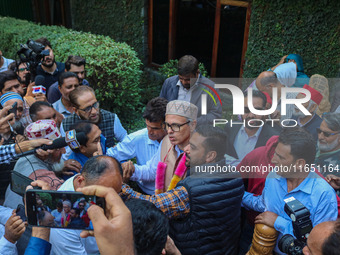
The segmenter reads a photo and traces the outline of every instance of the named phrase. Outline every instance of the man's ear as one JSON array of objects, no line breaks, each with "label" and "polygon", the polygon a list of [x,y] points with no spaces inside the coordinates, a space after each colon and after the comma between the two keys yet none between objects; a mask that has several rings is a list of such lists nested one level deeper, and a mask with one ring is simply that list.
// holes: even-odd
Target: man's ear
[{"label": "man's ear", "polygon": [[78,115],[79,117],[79,112],[77,108],[73,106],[72,108],[73,108],[74,113]]},{"label": "man's ear", "polygon": [[191,122],[190,128],[190,132],[193,133],[194,132],[196,128],[197,122],[198,121],[194,120]]},{"label": "man's ear", "polygon": [[86,152],[86,146],[82,145],[79,146],[79,151],[83,154],[87,153]]},{"label": "man's ear", "polygon": [[79,188],[81,188],[85,186],[86,182],[85,183],[85,178],[81,175],[77,175],[75,179],[74,180],[74,189],[77,190]]},{"label": "man's ear", "polygon": [[205,159],[206,163],[209,163],[214,162],[217,156],[217,152],[215,151],[210,151],[206,154]]},{"label": "man's ear", "polygon": [[315,112],[317,108],[317,104],[314,103],[311,107],[310,106],[309,112],[314,113]]},{"label": "man's ear", "polygon": [[297,159],[295,164],[298,169],[300,169],[300,173],[302,171],[306,163],[306,161],[305,160],[301,158],[302,159]]}]

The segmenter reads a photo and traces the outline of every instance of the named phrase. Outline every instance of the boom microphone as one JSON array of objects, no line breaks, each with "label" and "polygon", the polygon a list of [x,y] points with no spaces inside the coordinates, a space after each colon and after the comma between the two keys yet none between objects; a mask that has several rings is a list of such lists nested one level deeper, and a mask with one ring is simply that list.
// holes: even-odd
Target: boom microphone
[{"label": "boom microphone", "polygon": [[81,145],[86,145],[86,142],[87,138],[84,132],[82,132],[75,134],[75,131],[73,134],[74,137],[69,138],[69,134],[71,131],[66,132],[66,137],[62,137],[55,139],[51,145],[45,145],[45,144],[40,147],[22,153],[17,155],[17,157],[21,157],[30,155],[35,153],[37,149],[42,149],[46,151],[49,150],[62,148],[66,146],[69,146],[74,149],[78,147],[74,144]]}]

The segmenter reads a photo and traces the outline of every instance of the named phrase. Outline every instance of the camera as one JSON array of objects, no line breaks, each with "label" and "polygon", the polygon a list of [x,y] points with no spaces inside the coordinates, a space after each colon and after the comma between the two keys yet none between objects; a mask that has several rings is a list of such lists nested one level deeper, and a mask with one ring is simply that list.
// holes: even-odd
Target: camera
[{"label": "camera", "polygon": [[303,254],[302,250],[305,245],[310,232],[313,227],[312,223],[310,219],[310,213],[308,209],[298,200],[293,197],[291,197],[284,200],[285,202],[284,210],[289,217],[291,218],[293,227],[293,231],[296,239],[291,235],[287,234],[282,237],[279,241],[278,246],[281,252],[283,252],[289,255],[294,255]]},{"label": "camera", "polygon": [[26,77],[26,85],[28,85],[30,81],[34,81],[34,79],[36,75],[36,69],[39,64],[44,57],[49,55],[49,50],[44,50],[45,46],[39,43],[34,41],[31,39],[29,39],[26,44],[20,44],[21,47],[19,51],[17,51],[17,55],[18,55],[21,62],[25,62],[30,71],[30,76]]}]

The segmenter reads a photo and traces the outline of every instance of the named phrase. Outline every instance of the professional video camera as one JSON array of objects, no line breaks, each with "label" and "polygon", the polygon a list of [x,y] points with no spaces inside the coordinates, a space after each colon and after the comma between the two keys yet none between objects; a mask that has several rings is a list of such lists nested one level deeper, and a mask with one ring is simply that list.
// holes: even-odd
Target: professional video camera
[{"label": "professional video camera", "polygon": [[302,250],[306,243],[309,234],[313,227],[312,223],[310,219],[310,213],[308,209],[298,200],[293,197],[291,197],[284,200],[285,201],[285,205],[284,209],[287,215],[291,218],[293,226],[293,232],[297,239],[295,239],[292,235],[288,234],[284,235],[279,241],[278,246],[281,252],[283,252],[289,255],[296,255],[303,254]]},{"label": "professional video camera", "polygon": [[49,50],[44,50],[45,46],[39,43],[34,41],[31,39],[29,39],[26,44],[20,44],[21,48],[17,53],[21,61],[26,63],[28,68],[29,68],[30,74],[31,75],[26,76],[26,87],[32,81],[34,81],[36,74],[36,69],[38,65],[44,57],[49,55]]}]

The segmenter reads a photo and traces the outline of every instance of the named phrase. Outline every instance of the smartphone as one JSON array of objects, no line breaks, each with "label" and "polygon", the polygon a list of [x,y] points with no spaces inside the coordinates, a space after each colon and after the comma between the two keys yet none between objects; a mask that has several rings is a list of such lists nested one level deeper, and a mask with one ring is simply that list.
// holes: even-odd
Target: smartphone
[{"label": "smartphone", "polygon": [[106,199],[94,196],[87,196],[80,192],[64,191],[38,190],[26,190],[26,211],[29,225],[51,228],[57,228],[85,230],[93,230],[92,224],[86,212],[87,209],[94,204],[98,205],[105,210],[105,200]]},{"label": "smartphone", "polygon": [[[27,186],[31,184],[34,180],[31,179],[23,175],[16,171],[12,171],[11,174],[11,190],[15,193],[21,196],[24,196],[26,189]],[[34,187],[34,189],[41,189],[38,187]]]},{"label": "smartphone", "polygon": [[23,222],[27,221],[27,219],[25,211],[25,206],[21,204],[20,203],[17,207],[16,211],[16,215],[19,216],[21,217],[19,218],[21,218]]},{"label": "smartphone", "polygon": [[14,114],[15,118],[17,118],[17,102],[16,102],[12,105],[12,109],[8,110],[8,115],[12,113]]}]

